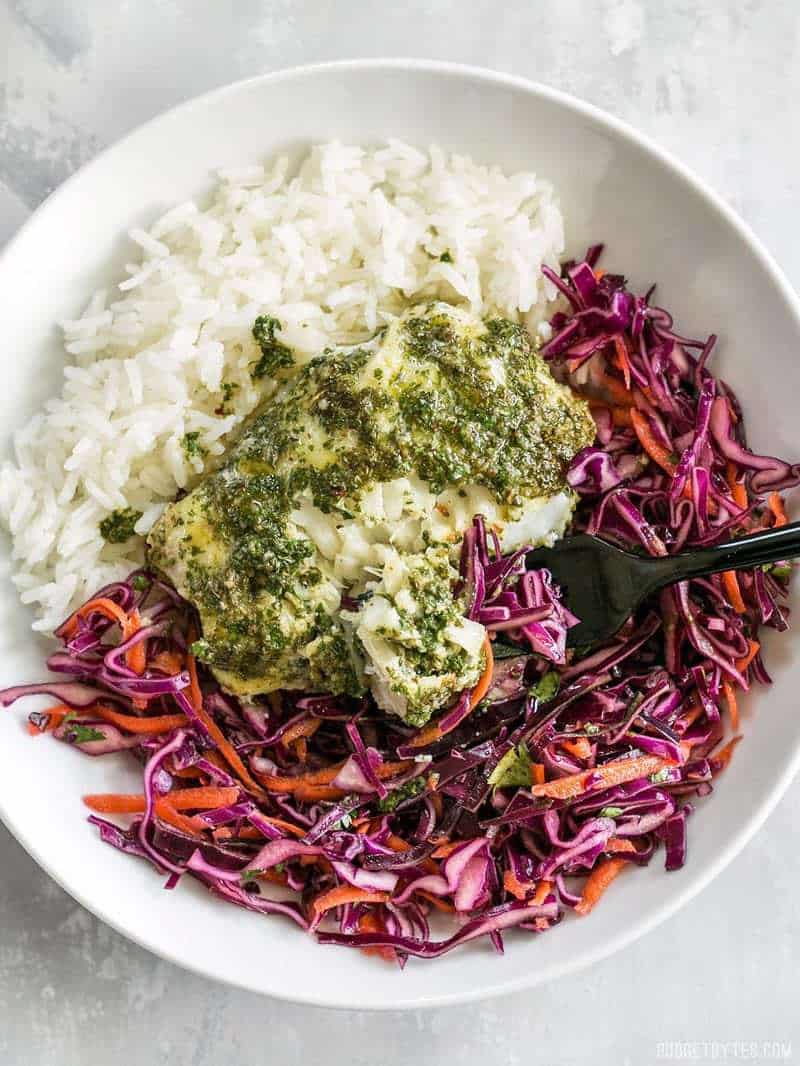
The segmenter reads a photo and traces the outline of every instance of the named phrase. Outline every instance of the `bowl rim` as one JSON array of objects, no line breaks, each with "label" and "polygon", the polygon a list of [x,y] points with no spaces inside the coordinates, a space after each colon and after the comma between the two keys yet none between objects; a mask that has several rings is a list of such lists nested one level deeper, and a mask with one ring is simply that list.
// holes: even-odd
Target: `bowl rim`
[{"label": "bowl rim", "polygon": [[[748,247],[782,297],[800,329],[800,298],[760,239],[743,219],[701,177],[646,135],[610,113],[567,92],[523,77],[474,65],[441,60],[406,57],[375,57],[337,60],[293,66],[231,82],[171,106],[138,125],[106,147],[64,181],[40,203],[0,252],[0,271],[9,266],[28,231],[40,223],[71,187],[119,148],[168,117],[183,116],[252,86],[345,72],[397,70],[466,78],[475,82],[517,90],[557,104],[591,120],[621,140],[644,151],[693,192],[734,231]],[[421,995],[393,993],[391,1002],[358,1004],[333,990],[328,994],[285,994],[279,988],[268,991],[250,982],[218,977],[211,966],[182,960],[148,936],[133,934],[115,919],[111,906],[90,902],[64,882],[37,845],[8,817],[0,789],[0,820],[28,854],[75,901],[126,938],[172,964],[203,977],[279,1000],[306,1006],[375,1011],[429,1008],[477,1002],[528,989],[547,981],[564,977],[611,956],[663,923],[705,888],[751,840],[785,793],[800,768],[800,742],[784,770],[713,859],[661,905],[597,946],[540,971],[493,981],[476,988]]]}]

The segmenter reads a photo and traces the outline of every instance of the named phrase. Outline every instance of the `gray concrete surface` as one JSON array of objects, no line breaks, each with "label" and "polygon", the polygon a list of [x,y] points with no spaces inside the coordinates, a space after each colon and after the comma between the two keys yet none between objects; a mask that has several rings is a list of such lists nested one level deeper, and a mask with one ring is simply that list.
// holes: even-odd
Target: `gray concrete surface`
[{"label": "gray concrete surface", "polygon": [[[797,109],[800,96],[800,7],[795,0],[504,0],[406,0],[402,3],[307,0],[0,0],[0,241],[7,239],[47,194],[100,148],[172,103],[236,78],[303,62],[356,56],[417,55],[476,63],[526,76],[568,90],[631,121],[711,181],[766,241],[795,284],[800,284],[797,198],[800,167]],[[482,1006],[380,1016],[293,1008],[215,985],[159,961],[101,925],[54,885],[0,826],[0,1066],[219,1066],[256,1064],[430,1064],[646,1066],[667,1061],[766,1062],[800,1058],[797,962],[800,946],[796,817],[800,804],[800,784],[795,784],[762,833],[692,906],[629,950],[578,977]]]}]

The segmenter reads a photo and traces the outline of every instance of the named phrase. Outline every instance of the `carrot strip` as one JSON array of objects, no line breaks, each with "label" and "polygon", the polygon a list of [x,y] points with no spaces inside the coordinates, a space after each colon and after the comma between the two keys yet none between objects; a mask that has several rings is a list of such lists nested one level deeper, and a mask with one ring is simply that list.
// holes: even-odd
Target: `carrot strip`
[{"label": "carrot strip", "polygon": [[152,658],[151,665],[169,676],[173,676],[182,670],[184,663],[183,657],[179,653],[172,651],[162,651]]},{"label": "carrot strip", "polygon": [[487,634],[484,640],[484,644],[483,648],[485,656],[485,662],[484,671],[472,691],[469,704],[472,711],[484,697],[489,689],[492,678],[494,666],[494,661],[491,643]]},{"label": "carrot strip", "polygon": [[576,914],[584,915],[588,914],[598,902],[609,886],[627,864],[625,859],[617,858],[611,858],[599,862],[590,874],[584,886],[581,899],[575,907]]},{"label": "carrot strip", "polygon": [[264,795],[263,790],[252,777],[236,751],[211,716],[205,710],[198,678],[195,659],[190,652],[187,656],[187,666],[190,678],[189,696],[195,711],[223,757],[247,788],[259,795]]},{"label": "carrot strip", "polygon": [[545,764],[537,763],[531,765],[532,784],[537,785],[541,785],[545,783]]},{"label": "carrot strip", "polygon": [[736,660],[736,667],[739,673],[744,673],[760,650],[760,642],[750,639],[748,652],[743,658]]},{"label": "carrot strip", "polygon": [[611,417],[612,423],[616,428],[625,427],[630,427],[632,424],[630,414],[630,407],[601,402],[594,400],[589,400],[589,406],[592,411],[605,410],[609,412]]},{"label": "carrot strip", "polygon": [[[359,918],[358,925],[359,932],[366,933],[382,933],[385,931],[376,915],[368,912],[364,914]],[[376,945],[376,946],[365,947],[360,949],[364,955],[378,957],[388,962],[392,963],[396,961],[396,953],[394,948],[387,946]]]},{"label": "carrot strip", "polygon": [[736,505],[742,508],[746,508],[748,504],[747,492],[743,483],[737,480],[736,473],[736,469],[733,463],[728,461],[726,465],[726,479],[731,492],[731,497]]},{"label": "carrot strip", "polygon": [[559,746],[568,753],[579,759],[587,759],[591,757],[592,751],[592,746],[586,737],[580,737],[573,740],[560,741]]},{"label": "carrot strip", "polygon": [[631,387],[631,368],[627,348],[624,341],[620,335],[615,335],[614,340],[615,352],[618,366],[622,373],[625,383],[626,389],[630,391]]},{"label": "carrot strip", "polygon": [[730,570],[722,572],[722,579],[727,599],[737,614],[745,614],[747,609],[743,599],[735,571]]},{"label": "carrot strip", "polygon": [[303,721],[301,721],[288,728],[281,738],[281,742],[287,746],[293,741],[299,739],[313,736],[322,723],[321,719],[310,718]]},{"label": "carrot strip", "polygon": [[363,903],[373,903],[378,904],[388,902],[389,894],[385,892],[377,892],[359,888],[346,884],[335,887],[317,897],[312,904],[312,908],[317,916],[322,914],[329,910],[346,904]]},{"label": "carrot strip", "polygon": [[122,629],[127,619],[127,615],[113,600],[103,597],[98,597],[81,606],[66,622],[64,628],[65,633],[68,637],[72,635],[77,627],[78,620],[94,613],[99,613],[112,621],[116,621]]},{"label": "carrot strip", "polygon": [[158,735],[186,725],[187,717],[183,714],[142,717],[122,713],[102,704],[95,704],[86,710],[123,729],[134,734]]},{"label": "carrot strip", "polygon": [[568,799],[580,795],[590,786],[598,789],[610,787],[653,774],[661,770],[675,765],[672,761],[656,756],[639,756],[639,757],[619,759],[596,768],[533,786],[531,790],[534,796],[544,796],[557,799]]},{"label": "carrot strip", "polygon": [[[140,641],[130,649],[125,656],[126,665],[138,675],[143,674],[146,666],[146,651],[144,642]],[[122,625],[122,637],[125,642],[136,634],[141,627],[141,619],[138,609],[134,607],[127,616]]]},{"label": "carrot strip", "polygon": [[735,749],[739,742],[743,739],[741,735],[736,735],[717,753],[710,756],[710,762],[717,764],[716,772],[718,773],[725,769],[729,764]]},{"label": "carrot strip", "polygon": [[552,882],[548,880],[543,880],[539,882],[531,901],[532,905],[541,905],[544,901],[552,889]]},{"label": "carrot strip", "polygon": [[344,790],[326,785],[306,785],[297,788],[294,792],[295,799],[304,802],[331,801],[340,800],[348,793]]},{"label": "carrot strip", "polygon": [[446,858],[453,852],[463,844],[463,841],[449,841],[439,846],[431,853],[431,857],[435,859]]},{"label": "carrot strip", "polygon": [[511,895],[518,900],[525,900],[532,886],[530,883],[526,884],[520,881],[517,877],[513,869],[509,868],[504,872],[503,881],[504,889]]},{"label": "carrot strip", "polygon": [[98,813],[124,814],[133,813],[143,813],[146,808],[144,795],[116,794],[90,794],[83,797],[84,804],[90,809]]},{"label": "carrot strip", "polygon": [[[259,774],[259,778],[269,791],[285,793],[297,793],[301,790],[329,785],[336,777],[344,764],[344,760],[335,765],[294,777],[265,774]],[[404,772],[412,767],[410,759],[396,762],[386,762],[376,768],[376,774],[381,780]],[[331,789],[332,792],[341,793],[340,789]]]},{"label": "carrot strip", "polygon": [[630,410],[632,424],[637,437],[644,450],[655,463],[671,476],[675,473],[677,464],[669,451],[656,440],[645,417],[632,406]]},{"label": "carrot strip", "polygon": [[205,826],[196,822],[194,818],[188,817],[180,813],[165,800],[167,799],[162,798],[157,800],[154,806],[155,815],[163,821],[182,831],[191,835],[197,835]]},{"label": "carrot strip", "polygon": [[723,692],[726,700],[731,720],[731,726],[734,733],[738,735],[740,722],[738,704],[734,688],[730,680],[724,679],[722,683]]},{"label": "carrot strip", "polygon": [[[179,789],[156,801],[168,798],[169,805],[176,810],[186,810],[190,809],[205,810],[224,807],[235,803],[239,795],[239,789],[235,787],[217,787],[210,786],[190,789]],[[92,794],[84,796],[83,800],[86,806],[98,813],[142,813],[145,809],[145,796],[141,794],[111,794]]]},{"label": "carrot strip", "polygon": [[604,850],[608,853],[628,853],[635,852],[636,848],[632,841],[626,838],[612,837],[607,842]]},{"label": "carrot strip", "polygon": [[[307,830],[283,819],[271,816],[262,815],[261,818],[265,821],[286,832],[297,837],[304,836]],[[239,836],[246,836],[246,828],[239,831]],[[253,827],[259,836],[264,836],[258,830]]]},{"label": "carrot strip", "polygon": [[774,517],[774,527],[780,527],[786,525],[788,520],[783,500],[778,492],[771,492],[768,497],[768,506]]}]

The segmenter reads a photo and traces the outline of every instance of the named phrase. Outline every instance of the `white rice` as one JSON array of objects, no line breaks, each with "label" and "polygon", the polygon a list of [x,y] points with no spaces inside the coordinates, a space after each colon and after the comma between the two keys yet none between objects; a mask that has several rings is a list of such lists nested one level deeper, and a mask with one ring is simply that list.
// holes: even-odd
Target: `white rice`
[{"label": "white rice", "polygon": [[[0,467],[0,517],[12,535],[15,582],[25,603],[36,605],[35,630],[50,631],[81,601],[106,583],[123,576],[143,560],[144,537],[166,503],[224,451],[227,437],[276,384],[250,377],[259,353],[250,332],[257,315],[272,314],[282,323],[280,337],[301,364],[331,344],[359,343],[411,301],[431,296],[461,302],[480,315],[497,312],[543,330],[547,301],[556,295],[539,273],[543,262],[555,267],[563,247],[563,223],[551,186],[531,173],[504,174],[433,146],[427,153],[393,140],[381,148],[368,149],[334,142],[312,148],[294,175],[283,156],[270,167],[250,166],[223,172],[205,210],[191,201],[173,208],[146,230],[134,229],[127,277],[112,289],[94,294],[80,318],[62,323],[68,357],[62,389],[14,438],[14,459]],[[142,512],[133,538],[121,546],[105,542],[98,525],[110,512],[126,506]],[[194,433],[205,455],[186,455],[185,434]],[[235,387],[225,402],[222,384]]]}]

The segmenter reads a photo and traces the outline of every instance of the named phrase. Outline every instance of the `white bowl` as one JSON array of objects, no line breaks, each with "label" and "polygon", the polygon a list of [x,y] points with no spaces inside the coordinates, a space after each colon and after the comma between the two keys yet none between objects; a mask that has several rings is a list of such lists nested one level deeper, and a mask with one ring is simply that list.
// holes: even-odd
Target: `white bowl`
[{"label": "white bowl", "polygon": [[[604,266],[627,273],[639,290],[657,279],[660,302],[672,310],[682,331],[694,335],[716,331],[722,338],[717,362],[743,399],[753,444],[774,454],[798,457],[797,398],[800,394],[800,303],[760,244],[730,210],[696,178],[635,132],[601,111],[550,89],[485,71],[432,62],[365,60],[303,68],[231,85],[178,107],[131,134],[65,183],[26,224],[0,260],[5,371],[0,406],[5,435],[20,425],[58,388],[63,357],[55,321],[77,316],[92,289],[119,276],[123,233],[133,224],[147,223],[173,203],[204,191],[215,168],[253,163],[277,151],[335,137],[360,142],[396,137],[424,146],[433,141],[501,167],[534,169],[556,183],[573,254],[599,239],[608,243]],[[746,739],[709,800],[690,821],[688,863],[680,872],[665,874],[661,858],[621,879],[589,920],[570,919],[543,938],[508,936],[506,957],[497,956],[487,944],[471,945],[435,962],[410,961],[404,973],[352,950],[319,946],[286,921],[258,916],[219,902],[190,880],[168,893],[150,867],[104,846],[86,821],[82,793],[137,788],[136,776],[122,759],[88,759],[59,745],[27,737],[18,707],[0,717],[0,816],[22,845],[78,901],[125,935],[175,963],[222,981],[292,1001],[355,1008],[417,1007],[474,1000],[550,980],[611,953],[660,923],[710,881],[752,836],[784,791],[800,760],[800,717],[795,713],[800,664],[790,658],[790,640],[768,635],[766,657],[776,683],[745,700]],[[41,678],[45,643],[30,636],[30,618],[7,578],[0,585],[0,685]]]}]

